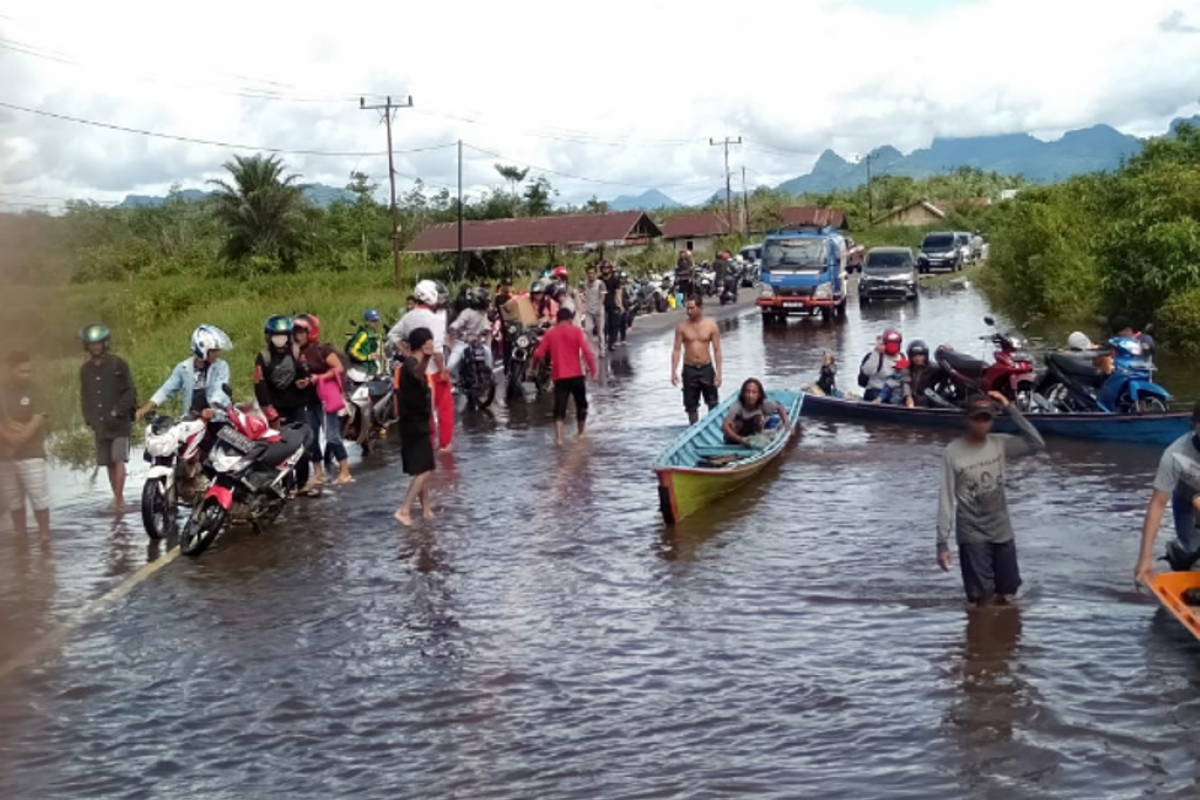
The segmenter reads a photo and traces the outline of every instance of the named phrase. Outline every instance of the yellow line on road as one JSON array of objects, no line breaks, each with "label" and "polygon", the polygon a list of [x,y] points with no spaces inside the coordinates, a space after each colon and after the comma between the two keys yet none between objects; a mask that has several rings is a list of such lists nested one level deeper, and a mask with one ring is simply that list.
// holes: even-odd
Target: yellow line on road
[{"label": "yellow line on road", "polygon": [[180,549],[176,546],[167,551],[162,557],[144,566],[116,586],[72,616],[48,633],[0,666],[0,680],[33,661],[40,653],[62,643],[68,635],[89,619],[110,607],[130,593],[134,588],[178,557]]}]

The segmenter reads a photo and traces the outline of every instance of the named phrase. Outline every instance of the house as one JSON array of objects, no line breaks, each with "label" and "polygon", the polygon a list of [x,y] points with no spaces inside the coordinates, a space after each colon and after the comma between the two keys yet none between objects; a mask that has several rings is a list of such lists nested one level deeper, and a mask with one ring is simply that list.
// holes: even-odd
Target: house
[{"label": "house", "polygon": [[955,211],[964,211],[988,206],[992,203],[989,198],[969,198],[961,200],[916,201],[892,210],[874,220],[872,225],[885,226],[923,227],[936,225],[945,221]]},{"label": "house", "polygon": [[[641,248],[662,235],[661,229],[641,210],[596,214],[581,214],[509,219],[463,221],[462,227],[462,250],[467,251],[494,251],[528,247],[538,247],[580,249]],[[458,223],[450,222],[428,226],[418,233],[405,249],[412,253],[449,253],[458,251]]]},{"label": "house", "polygon": [[738,230],[738,222],[731,225],[725,213],[720,211],[704,211],[700,212],[676,214],[664,220],[661,227],[663,240],[676,252],[687,250],[697,253],[711,253],[715,248],[715,238],[727,235],[733,230]]}]

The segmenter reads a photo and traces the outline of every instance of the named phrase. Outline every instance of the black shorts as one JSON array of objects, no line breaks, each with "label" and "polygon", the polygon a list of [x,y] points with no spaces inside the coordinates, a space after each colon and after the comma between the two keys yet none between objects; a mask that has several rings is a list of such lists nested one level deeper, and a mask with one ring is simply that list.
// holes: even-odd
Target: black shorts
[{"label": "black shorts", "polygon": [[430,426],[427,420],[402,419],[398,425],[401,438],[401,451],[403,471],[406,475],[414,476],[433,471],[435,467],[434,453]]},{"label": "black shorts", "polygon": [[698,410],[700,401],[702,396],[706,406],[711,410],[718,405],[718,391],[715,385],[715,371],[711,363],[702,365],[684,365],[682,371],[682,388],[685,410],[689,412]]},{"label": "black shorts", "polygon": [[1016,594],[1022,582],[1019,572],[1015,540],[1000,543],[959,543],[959,557],[965,592],[969,600],[977,602],[999,595],[1011,596]]},{"label": "black shorts", "polygon": [[554,419],[559,420],[565,420],[566,416],[568,398],[573,396],[576,410],[576,419],[581,421],[586,419],[588,412],[588,406],[585,377],[581,376],[563,379],[554,382]]}]

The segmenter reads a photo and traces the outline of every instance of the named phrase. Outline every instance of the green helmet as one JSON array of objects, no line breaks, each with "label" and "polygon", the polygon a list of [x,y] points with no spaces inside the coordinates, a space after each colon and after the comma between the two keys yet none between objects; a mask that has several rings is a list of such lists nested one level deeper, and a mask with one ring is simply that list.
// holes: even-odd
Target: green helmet
[{"label": "green helmet", "polygon": [[105,325],[97,323],[86,326],[80,332],[81,341],[85,344],[100,343],[107,343],[111,336],[110,331]]},{"label": "green helmet", "polygon": [[293,322],[290,317],[281,315],[276,315],[269,318],[266,322],[264,327],[264,331],[267,336],[278,335],[291,335],[293,328]]}]

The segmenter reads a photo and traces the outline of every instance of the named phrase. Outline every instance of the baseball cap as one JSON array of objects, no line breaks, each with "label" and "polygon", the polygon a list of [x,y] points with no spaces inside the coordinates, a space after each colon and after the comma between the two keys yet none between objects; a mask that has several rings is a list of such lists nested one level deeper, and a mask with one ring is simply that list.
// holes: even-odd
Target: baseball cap
[{"label": "baseball cap", "polygon": [[997,414],[997,407],[995,402],[989,397],[982,395],[978,395],[969,399],[966,405],[966,415],[970,418],[978,418],[982,417],[995,418]]}]

